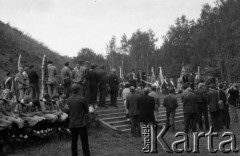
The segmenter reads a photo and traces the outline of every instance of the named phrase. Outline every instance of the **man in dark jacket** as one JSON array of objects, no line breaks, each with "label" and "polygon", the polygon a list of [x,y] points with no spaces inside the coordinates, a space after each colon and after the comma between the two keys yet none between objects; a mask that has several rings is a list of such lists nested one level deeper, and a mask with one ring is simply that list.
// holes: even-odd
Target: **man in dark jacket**
[{"label": "man in dark jacket", "polygon": [[219,86],[219,100],[222,100],[223,104],[223,108],[224,109],[220,110],[220,119],[222,120],[221,123],[221,128],[222,130],[224,125],[225,126],[227,130],[228,129],[230,128],[230,118],[229,111],[229,107],[226,103],[227,99],[224,89],[224,85],[222,82]]},{"label": "man in dark jacket", "polygon": [[236,83],[234,83],[228,91],[229,95],[228,101],[229,107],[231,114],[231,124],[238,123],[238,114],[236,108],[237,102],[239,99],[239,91],[238,87]]},{"label": "man in dark jacket", "polygon": [[99,95],[100,93],[99,98],[99,107],[103,107],[107,108],[107,106],[105,106],[106,95],[107,91],[107,75],[105,71],[105,67],[103,66],[101,66],[101,67],[98,71],[97,73],[98,81]]},{"label": "man in dark jacket", "polygon": [[[188,133],[189,131],[189,126],[192,130],[192,132],[196,132],[196,128],[197,112],[197,97],[192,91],[192,89],[188,88],[187,90],[188,94],[186,94],[183,98],[183,105],[184,121],[185,133]],[[191,127],[190,125],[191,123]]]},{"label": "man in dark jacket", "polygon": [[35,70],[34,69],[34,65],[31,65],[30,68],[30,70],[28,74],[29,81],[30,91],[31,89],[30,94],[30,95],[33,101],[34,100],[38,100],[39,98],[40,91],[39,86],[39,77]]},{"label": "man in dark jacket", "polygon": [[91,104],[95,104],[95,103],[97,100],[97,93],[98,89],[97,84],[97,74],[96,69],[97,65],[96,64],[92,64],[90,69],[89,72],[88,77],[89,75],[89,82],[90,98],[90,102]]},{"label": "man in dark jacket", "polygon": [[219,103],[219,99],[218,90],[217,92],[215,84],[210,84],[209,87],[210,87],[210,91],[207,94],[207,102],[209,106],[209,111],[211,116],[212,126],[214,132],[218,132],[220,129],[220,111],[218,101]]},{"label": "man in dark jacket", "polygon": [[90,156],[89,146],[88,139],[87,127],[87,123],[85,115],[86,114],[88,113],[88,106],[87,102],[85,98],[79,95],[79,92],[80,88],[79,84],[73,84],[72,89],[73,95],[67,100],[67,104],[69,109],[70,117],[70,122],[69,127],[71,131],[72,139],[72,143],[71,148],[72,152],[72,156],[78,156],[78,143],[77,145],[78,139],[79,134],[81,138],[81,139],[83,155],[86,156]]},{"label": "man in dark jacket", "polygon": [[109,89],[110,93],[111,105],[117,107],[117,101],[119,86],[119,79],[116,73],[116,69],[112,69],[112,73],[109,75],[108,80]]},{"label": "man in dark jacket", "polygon": [[203,130],[203,125],[202,116],[204,117],[205,127],[206,130],[210,129],[209,128],[208,113],[207,96],[207,91],[203,83],[201,83],[198,85],[198,89],[195,92],[195,93],[197,97],[198,113],[198,119],[199,129],[202,130]]},{"label": "man in dark jacket", "polygon": [[170,126],[169,125],[170,115],[171,117],[171,124],[170,122],[172,129],[172,131],[175,131],[175,125],[174,127],[175,119],[175,113],[176,109],[178,106],[177,98],[174,95],[175,91],[172,87],[169,91],[169,95],[164,98],[164,101],[163,106],[166,107],[166,127]]},{"label": "man in dark jacket", "polygon": [[126,101],[127,108],[129,113],[131,124],[131,128],[132,136],[135,137],[139,137],[142,135],[140,134],[141,132],[139,120],[139,112],[137,106],[137,100],[139,96],[135,93],[135,89],[132,85],[130,88],[131,95],[127,96]]},{"label": "man in dark jacket", "polygon": [[[154,109],[155,111],[155,101],[153,97],[148,96],[149,92],[149,90],[148,88],[144,88],[144,95],[140,96],[137,101],[137,105],[139,112],[139,118],[141,130],[142,135],[143,133],[143,127],[147,125],[153,126],[155,122]],[[143,135],[141,136],[143,137]],[[145,138],[141,138],[143,139]]]}]

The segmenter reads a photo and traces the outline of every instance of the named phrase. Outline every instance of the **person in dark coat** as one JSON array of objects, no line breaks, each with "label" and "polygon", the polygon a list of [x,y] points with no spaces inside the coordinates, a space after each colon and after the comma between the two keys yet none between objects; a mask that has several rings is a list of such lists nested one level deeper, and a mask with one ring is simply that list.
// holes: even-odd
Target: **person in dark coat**
[{"label": "person in dark coat", "polygon": [[34,100],[38,100],[39,98],[40,93],[39,82],[39,76],[36,72],[34,68],[34,65],[31,65],[30,68],[30,70],[28,74],[29,81],[30,91],[30,95],[33,101]]},{"label": "person in dark coat", "polygon": [[183,84],[187,84],[189,81],[189,79],[187,75],[185,74],[182,76]]},{"label": "person in dark coat", "polygon": [[105,67],[103,66],[102,65],[100,69],[99,69],[97,73],[98,79],[99,96],[99,107],[103,107],[107,108],[107,106],[105,104],[107,92],[107,75],[105,71]]},{"label": "person in dark coat", "polygon": [[209,106],[209,110],[211,117],[212,127],[214,132],[216,132],[220,131],[220,126],[221,128],[220,121],[220,110],[218,102],[219,102],[219,98],[218,91],[216,89],[216,85],[214,84],[210,84],[209,87],[210,87],[210,91],[207,94],[207,102]]},{"label": "person in dark coat", "polygon": [[236,108],[237,102],[239,99],[239,92],[238,87],[236,83],[234,83],[228,91],[229,95],[228,101],[229,107],[231,114],[231,124],[236,123],[238,123],[238,114]]},{"label": "person in dark coat", "polygon": [[116,69],[112,69],[112,73],[109,75],[108,80],[109,89],[110,93],[111,105],[117,107],[117,101],[119,86],[119,82],[120,84],[119,78],[116,73]]},{"label": "person in dark coat", "polygon": [[[155,118],[154,114],[155,106],[155,101],[153,97],[148,96],[149,92],[149,88],[145,87],[143,91],[144,91],[144,95],[140,96],[137,100],[137,107],[139,111],[139,118],[141,130],[142,135],[143,133],[143,127],[147,125],[153,126],[155,123]],[[141,136],[143,137],[143,135]],[[141,138],[143,139],[145,138]]]},{"label": "person in dark coat", "polygon": [[196,89],[195,93],[197,97],[198,113],[198,119],[199,129],[202,130],[203,130],[203,123],[202,116],[204,117],[205,129],[205,130],[209,130],[209,126],[208,113],[207,96],[207,91],[203,83],[201,83],[198,85],[198,89]]},{"label": "person in dark coat", "polygon": [[91,104],[95,104],[97,100],[97,93],[98,89],[97,82],[97,74],[96,70],[97,66],[96,64],[92,64],[90,69],[89,72],[88,76],[89,80],[89,84],[90,96],[90,102]]},{"label": "person in dark coat", "polygon": [[133,70],[129,73],[128,73],[126,77],[128,82],[130,83],[130,85],[135,87],[136,89],[136,84],[137,80],[135,72],[135,69],[131,69]]},{"label": "person in dark coat", "polygon": [[174,127],[175,119],[175,115],[176,109],[178,106],[177,98],[174,95],[175,91],[172,87],[169,91],[169,95],[167,95],[164,99],[163,106],[166,107],[166,127],[170,126],[169,125],[170,117],[171,115],[171,124],[170,122],[172,130],[173,131],[175,131],[175,125]]},{"label": "person in dark coat", "polygon": [[137,106],[137,100],[140,95],[139,95],[135,93],[135,89],[132,85],[130,88],[131,95],[127,96],[126,101],[127,108],[129,113],[131,124],[131,128],[132,136],[135,137],[139,137],[142,135],[140,134],[141,132],[139,118],[139,112]]},{"label": "person in dark coat", "polygon": [[80,135],[82,146],[83,155],[86,156],[90,156],[89,146],[88,137],[87,127],[86,114],[87,114],[89,110],[87,102],[85,98],[79,95],[80,88],[79,84],[73,84],[72,89],[73,95],[67,100],[67,104],[69,109],[70,117],[70,122],[69,127],[71,131],[72,141],[71,149],[72,153],[72,156],[78,156],[78,136]]},{"label": "person in dark coat", "polygon": [[197,114],[197,97],[192,91],[192,89],[188,88],[187,91],[188,92],[183,98],[183,105],[184,121],[185,133],[187,133],[189,132],[189,128],[193,129],[192,130],[192,132],[196,132],[196,128]]},{"label": "person in dark coat", "polygon": [[222,100],[223,104],[223,106],[224,106],[222,110],[220,110],[220,114],[221,118],[220,116],[221,122],[221,128],[222,130],[224,125],[225,126],[227,130],[228,129],[230,128],[230,119],[229,110],[229,106],[225,103],[227,102],[227,98],[224,90],[224,85],[222,82],[219,86],[219,100]]}]

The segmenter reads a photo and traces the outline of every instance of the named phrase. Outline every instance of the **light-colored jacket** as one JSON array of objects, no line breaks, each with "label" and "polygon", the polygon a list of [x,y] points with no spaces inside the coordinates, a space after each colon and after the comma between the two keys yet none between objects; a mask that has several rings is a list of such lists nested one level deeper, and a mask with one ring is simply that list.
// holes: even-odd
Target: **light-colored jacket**
[{"label": "light-colored jacket", "polygon": [[71,70],[68,68],[70,67],[64,66],[61,72],[62,80],[69,79],[71,79]]},{"label": "light-colored jacket", "polygon": [[27,87],[27,83],[25,82],[25,78],[23,74],[21,73],[17,73],[15,78],[17,85],[17,89],[25,89]]},{"label": "light-colored jacket", "polygon": [[51,84],[57,83],[57,76],[56,78],[57,74],[56,67],[51,64],[48,64],[48,68],[47,66],[48,70],[48,83]]}]

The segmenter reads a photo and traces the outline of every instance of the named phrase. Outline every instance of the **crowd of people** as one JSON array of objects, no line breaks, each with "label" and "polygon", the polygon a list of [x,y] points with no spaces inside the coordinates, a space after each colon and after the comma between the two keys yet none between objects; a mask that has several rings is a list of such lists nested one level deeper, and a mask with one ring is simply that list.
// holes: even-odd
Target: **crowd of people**
[{"label": "crowd of people", "polygon": [[[184,127],[184,130],[186,133],[212,129],[214,132],[218,132],[224,129],[224,128],[229,129],[231,124],[238,123],[238,119],[237,106],[239,102],[239,88],[237,83],[227,85],[225,82],[221,82],[217,83],[215,79],[211,74],[207,80],[196,78],[193,82],[189,81],[188,74],[181,75],[183,84],[181,90],[180,88],[181,101],[183,105]],[[151,87],[139,88],[135,89],[135,87],[127,82],[125,88],[123,91],[123,98],[126,102],[126,109],[127,117],[130,116],[131,126],[131,131],[133,136],[138,137],[142,136],[141,131],[144,125],[154,125],[157,121],[157,113],[160,105],[166,108],[166,126],[172,125],[171,126],[172,131],[175,131],[175,118],[176,110],[179,105],[179,101],[176,96],[176,88],[173,86],[167,88],[168,92],[164,95],[163,94],[159,95],[156,89],[158,87],[152,83]],[[164,98],[163,103],[160,103],[160,99],[161,95]]]},{"label": "crowd of people", "polygon": [[[52,61],[48,61],[46,70],[44,72],[45,77],[41,80],[33,65],[24,67],[20,66],[16,75],[9,73],[8,72],[3,80],[0,97],[0,141],[12,141],[25,140],[33,136],[42,138],[58,132],[74,136],[71,138],[77,138],[79,129],[83,132],[79,134],[84,138],[86,133],[87,121],[84,116],[89,113],[90,108],[96,109],[98,107],[106,108],[108,107],[105,103],[107,95],[110,94],[111,106],[117,107],[117,100],[120,80],[117,74],[116,69],[112,69],[110,74],[106,73],[104,65],[99,67],[95,64],[91,64],[87,61],[83,63],[79,62],[72,71],[69,67],[69,62],[65,63],[59,74],[57,68]],[[73,97],[77,94],[78,96],[84,98],[77,102],[83,104],[85,111],[79,112],[75,112],[71,110],[76,102],[76,98]],[[88,145],[84,144],[87,151],[89,153]],[[97,97],[99,94],[99,102],[97,102]],[[78,118],[84,118],[80,122]],[[73,121],[70,120],[77,120],[77,122]]]},{"label": "crowd of people", "polygon": [[[238,122],[238,116],[236,108],[239,98],[239,89],[237,84],[231,84],[228,86],[224,83],[216,83],[215,77],[211,76],[207,81],[192,75],[182,74],[177,81],[178,85],[175,87],[172,77],[168,83],[165,77],[163,83],[151,83],[147,82],[146,73],[139,70],[137,75],[133,69],[127,74],[125,80],[120,79],[115,68],[110,73],[106,73],[104,65],[99,67],[95,64],[91,64],[87,61],[78,63],[72,71],[68,62],[66,63],[59,74],[57,68],[52,61],[48,61],[47,67],[42,80],[38,74],[33,65],[18,68],[18,72],[14,77],[11,73],[7,73],[3,81],[0,99],[0,133],[3,140],[9,139],[20,140],[28,139],[29,136],[43,137],[48,136],[57,131],[72,135],[72,151],[73,155],[77,155],[77,142],[76,138],[80,135],[82,139],[82,146],[86,155],[90,155],[89,151],[87,133],[87,122],[84,116],[89,112],[89,108],[96,109],[100,107],[107,109],[105,102],[108,94],[110,95],[111,106],[117,107],[117,99],[119,95],[123,98],[126,111],[126,118],[131,122],[131,132],[134,137],[141,137],[142,127],[147,124],[151,125],[156,124],[158,111],[161,105],[166,109],[166,126],[171,125],[172,131],[175,131],[175,115],[179,102],[176,97],[176,93],[180,93],[183,105],[184,123],[184,129],[186,133],[197,131],[197,124],[199,130],[208,130],[211,124],[214,131],[219,131],[224,128],[229,129],[231,124]],[[160,99],[161,95],[164,99],[162,105]],[[96,101],[99,94],[99,102]],[[208,119],[210,113],[211,120]],[[230,118],[229,111],[232,113]]]}]

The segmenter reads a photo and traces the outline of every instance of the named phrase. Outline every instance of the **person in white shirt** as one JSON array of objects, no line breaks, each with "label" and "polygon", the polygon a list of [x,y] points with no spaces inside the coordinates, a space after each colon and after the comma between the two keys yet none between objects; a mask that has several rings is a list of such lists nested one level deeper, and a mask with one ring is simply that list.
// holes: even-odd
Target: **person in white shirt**
[{"label": "person in white shirt", "polygon": [[129,121],[129,115],[128,110],[126,104],[126,97],[131,94],[130,91],[129,86],[130,88],[130,83],[126,82],[124,87],[125,87],[122,92],[122,97],[124,101],[124,105],[126,110],[126,116]]}]

